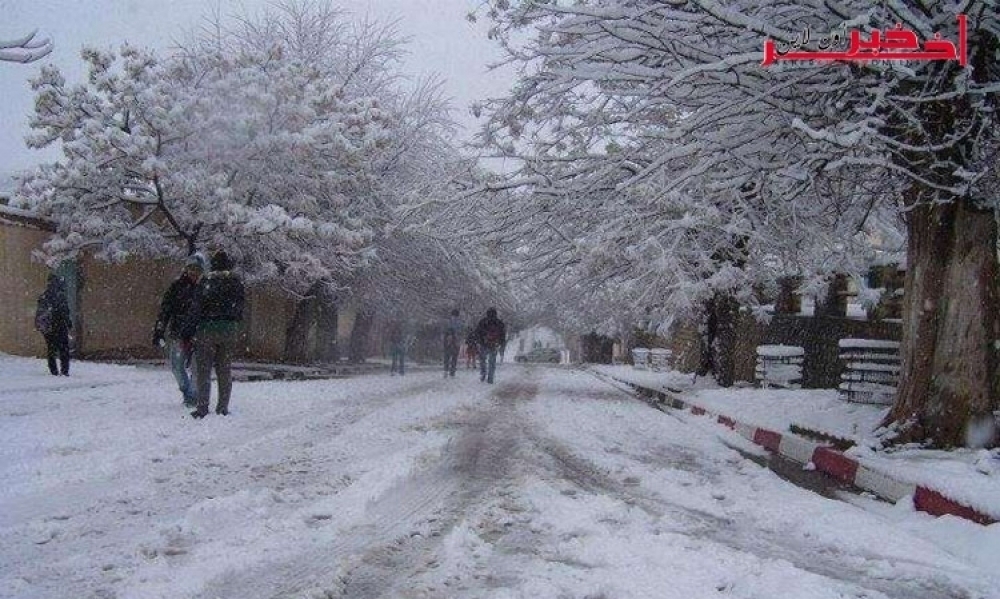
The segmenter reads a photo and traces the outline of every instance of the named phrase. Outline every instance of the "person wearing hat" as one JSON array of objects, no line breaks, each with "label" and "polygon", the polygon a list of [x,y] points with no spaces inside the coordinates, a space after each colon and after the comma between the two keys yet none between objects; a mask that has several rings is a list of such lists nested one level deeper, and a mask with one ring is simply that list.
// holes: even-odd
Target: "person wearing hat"
[{"label": "person wearing hat", "polygon": [[171,369],[182,395],[185,406],[192,407],[196,405],[197,396],[195,386],[189,371],[192,361],[194,347],[193,340],[196,323],[193,319],[194,296],[206,267],[206,259],[201,253],[195,253],[188,257],[182,273],[169,287],[162,299],[158,318],[154,327],[153,338],[153,346],[166,349]]},{"label": "person wearing hat", "polygon": [[208,414],[211,388],[211,371],[215,370],[218,387],[218,394],[215,413],[219,415],[228,415],[232,383],[231,372],[233,351],[236,345],[238,329],[243,317],[245,294],[244,284],[233,270],[234,263],[225,251],[219,250],[212,255],[210,272],[203,277],[196,293],[193,307],[197,329],[195,337],[197,396],[197,409],[190,414],[198,420]]}]

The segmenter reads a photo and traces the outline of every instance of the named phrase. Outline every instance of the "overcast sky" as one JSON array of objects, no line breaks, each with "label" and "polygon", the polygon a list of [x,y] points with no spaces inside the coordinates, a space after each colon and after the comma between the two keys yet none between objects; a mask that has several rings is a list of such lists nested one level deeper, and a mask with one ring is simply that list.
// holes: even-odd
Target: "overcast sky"
[{"label": "overcast sky", "polygon": [[[15,39],[37,28],[40,36],[51,38],[55,44],[54,52],[41,61],[27,65],[0,62],[0,175],[55,158],[54,154],[28,150],[23,143],[33,99],[27,80],[37,74],[41,64],[53,63],[60,67],[69,81],[78,82],[84,74],[78,51],[86,44],[115,49],[124,41],[153,48],[167,48],[187,30],[198,26],[201,19],[215,4],[204,0],[0,0],[0,39]],[[499,59],[499,49],[487,39],[485,22],[469,23],[465,15],[482,0],[331,0],[332,5],[339,6],[360,18],[367,14],[381,20],[394,20],[401,35],[411,39],[405,68],[415,76],[437,73],[446,80],[446,92],[455,99],[456,117],[469,128],[475,124],[467,109],[473,100],[504,94],[512,78],[505,73],[489,73],[486,65]],[[271,4],[274,0],[222,0],[217,3],[225,14],[253,11]]]}]

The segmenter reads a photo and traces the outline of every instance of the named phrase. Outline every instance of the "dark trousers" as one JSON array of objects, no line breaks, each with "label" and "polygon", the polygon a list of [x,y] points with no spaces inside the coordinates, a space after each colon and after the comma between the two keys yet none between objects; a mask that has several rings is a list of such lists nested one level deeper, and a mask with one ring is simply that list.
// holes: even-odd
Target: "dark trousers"
[{"label": "dark trousers", "polygon": [[[52,375],[68,375],[70,362],[69,339],[68,331],[62,331],[48,334],[44,336],[47,348],[47,360],[49,369]],[[57,369],[57,357],[58,355],[59,367]]]},{"label": "dark trousers", "polygon": [[232,385],[231,373],[232,359],[232,352],[236,342],[236,331],[200,331],[195,342],[195,358],[197,390],[197,409],[203,413],[209,410],[211,387],[211,375],[213,368],[216,374],[218,390],[216,413],[228,412]]},{"label": "dark trousers", "polygon": [[458,359],[459,349],[458,344],[454,345],[446,344],[444,347],[444,369],[445,373],[453,377],[456,371]]},{"label": "dark trousers", "polygon": [[391,349],[392,359],[391,373],[396,373],[397,371],[400,375],[404,375],[405,361],[405,347],[401,344],[394,344]]}]

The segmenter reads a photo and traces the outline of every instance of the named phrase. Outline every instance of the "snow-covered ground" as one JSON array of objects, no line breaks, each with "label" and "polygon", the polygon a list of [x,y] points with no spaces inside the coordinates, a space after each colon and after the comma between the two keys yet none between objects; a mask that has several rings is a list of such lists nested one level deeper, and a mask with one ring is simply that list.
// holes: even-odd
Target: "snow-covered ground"
[{"label": "snow-covered ground", "polygon": [[845,453],[860,462],[900,480],[934,489],[963,504],[1000,520],[1000,450],[966,449],[939,451],[907,447],[880,450],[881,443],[873,435],[889,408],[875,405],[844,402],[835,390],[789,390],[746,388],[720,389],[704,379],[693,380],[690,374],[636,370],[629,366],[593,366],[596,371],[651,388],[670,388],[683,391],[685,401],[715,413],[729,416],[740,422],[780,432],[789,432],[792,425],[852,441],[857,444]]},{"label": "snow-covered ground", "polygon": [[236,383],[230,417],[189,418],[167,371],[75,362],[71,378],[50,377],[41,361],[0,356],[0,469],[0,598],[118,599],[391,597],[657,599],[714,597],[877,598],[1000,598],[1000,525],[985,527],[954,518],[938,518],[860,497],[838,502],[797,487],[740,454],[762,451],[724,428],[706,426],[694,417],[655,411],[587,373],[557,368],[502,366],[495,386],[482,385],[472,371],[444,381],[436,371],[324,381]]}]

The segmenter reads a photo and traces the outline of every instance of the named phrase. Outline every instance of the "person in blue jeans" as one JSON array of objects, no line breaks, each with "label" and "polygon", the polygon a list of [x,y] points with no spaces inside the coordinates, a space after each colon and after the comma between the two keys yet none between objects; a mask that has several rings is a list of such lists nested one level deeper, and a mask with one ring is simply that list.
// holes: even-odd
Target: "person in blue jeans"
[{"label": "person in blue jeans", "polygon": [[405,366],[406,344],[406,331],[403,321],[397,320],[391,324],[389,331],[388,338],[392,360],[391,375],[399,374],[400,376],[404,375]]},{"label": "person in blue jeans", "polygon": [[184,406],[195,407],[197,400],[196,386],[188,370],[191,366],[194,352],[192,320],[193,298],[206,267],[207,259],[199,252],[189,257],[181,274],[169,287],[162,299],[159,314],[153,331],[153,346],[166,349],[171,369],[183,398]]},{"label": "person in blue jeans", "polygon": [[476,336],[479,354],[481,382],[494,383],[494,378],[497,354],[506,343],[506,326],[497,316],[497,309],[492,307],[486,311],[486,316],[479,321],[476,328]]}]

